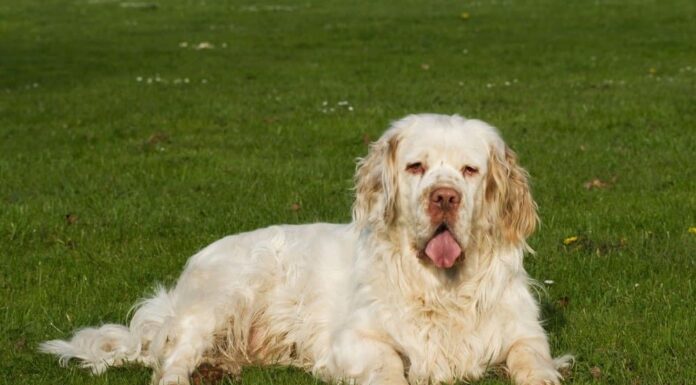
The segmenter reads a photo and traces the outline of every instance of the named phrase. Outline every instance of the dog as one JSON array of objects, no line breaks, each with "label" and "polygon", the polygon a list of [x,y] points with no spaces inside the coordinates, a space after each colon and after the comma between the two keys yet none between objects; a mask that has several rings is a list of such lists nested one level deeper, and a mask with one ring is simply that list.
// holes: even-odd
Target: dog
[{"label": "dog", "polygon": [[527,172],[519,166],[514,152],[505,144],[497,130],[485,122],[453,115],[417,114],[396,121],[369,149],[367,156],[359,160],[355,176],[355,197],[350,224],[279,225],[221,238],[190,258],[176,285],[172,289],[158,288],[153,295],[137,304],[129,326],[111,324],[78,330],[70,341],[55,340],[42,343],[40,351],[57,355],[62,366],[75,357],[95,374],[130,361],[153,367],[153,383],[162,385],[189,384],[191,373],[205,363],[235,374],[247,365],[288,365],[302,368],[327,381],[363,384],[421,384],[477,380],[492,366],[503,365],[516,384],[557,384],[563,379],[558,370],[570,364],[571,356],[553,358],[540,320],[539,307],[531,290],[533,282],[523,268],[523,254],[531,250],[526,241],[538,224],[537,207],[530,192]]}]

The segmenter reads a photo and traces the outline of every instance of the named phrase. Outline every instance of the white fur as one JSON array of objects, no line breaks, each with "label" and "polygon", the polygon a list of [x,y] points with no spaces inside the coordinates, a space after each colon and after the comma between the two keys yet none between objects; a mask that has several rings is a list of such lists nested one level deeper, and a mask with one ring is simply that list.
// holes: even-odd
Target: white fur
[{"label": "white fur", "polygon": [[[506,146],[494,128],[483,122],[455,116],[413,115],[397,122],[373,145],[367,157],[359,162],[353,223],[345,225],[321,224],[276,226],[222,238],[191,257],[174,289],[161,289],[138,305],[129,327],[114,325],[79,330],[69,342],[54,340],[42,344],[41,351],[59,355],[61,365],[74,357],[96,374],[130,360],[154,368],[153,382],[163,384],[188,383],[192,370],[205,361],[235,373],[248,364],[281,364],[301,367],[326,380],[351,380],[361,384],[421,384],[479,379],[491,365],[505,364],[515,382],[522,384],[557,384],[561,377],[556,369],[567,364],[567,357],[553,360],[539,318],[538,306],[530,291],[530,280],[522,265],[526,234],[503,231],[504,223],[524,222],[496,200],[492,193],[511,194],[505,180],[522,174],[521,193],[528,194],[524,171],[509,162],[496,166],[495,159],[505,159]],[[459,191],[463,200],[450,229],[465,253],[456,266],[444,271],[418,255],[436,229],[426,212],[429,192],[442,185]],[[426,163],[427,169],[421,176],[404,172],[406,164],[416,161]],[[476,166],[477,175],[462,175],[462,166]],[[492,167],[499,167],[498,177],[494,180]],[[530,199],[531,214],[536,215]]]}]

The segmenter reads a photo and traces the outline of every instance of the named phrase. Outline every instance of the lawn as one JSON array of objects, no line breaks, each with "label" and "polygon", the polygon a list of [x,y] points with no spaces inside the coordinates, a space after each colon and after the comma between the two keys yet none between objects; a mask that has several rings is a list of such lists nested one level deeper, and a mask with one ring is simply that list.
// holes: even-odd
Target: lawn
[{"label": "lawn", "polygon": [[[538,253],[526,259],[527,270],[548,289],[540,295],[553,352],[576,354],[570,384],[696,384],[696,297],[696,219],[696,3],[691,0],[661,1],[341,1],[285,2],[176,0],[139,2],[109,0],[0,0],[0,331],[0,379],[7,384],[147,384],[150,371],[136,367],[118,368],[96,378],[75,366],[60,369],[53,358],[35,353],[39,341],[65,337],[78,326],[125,321],[130,306],[157,283],[173,284],[188,256],[221,236],[272,224],[349,220],[354,159],[366,153],[365,141],[376,138],[391,121],[412,112],[456,113],[489,121],[498,127],[530,173],[543,224],[529,242]],[[237,384],[310,384],[316,381],[303,373],[285,369],[250,369]],[[480,383],[503,384],[508,381],[492,375]]]}]

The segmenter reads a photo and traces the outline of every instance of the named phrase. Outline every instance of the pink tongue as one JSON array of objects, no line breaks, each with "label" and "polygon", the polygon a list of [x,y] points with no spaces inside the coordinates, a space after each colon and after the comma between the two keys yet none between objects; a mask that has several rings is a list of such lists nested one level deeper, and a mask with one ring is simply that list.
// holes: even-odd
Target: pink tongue
[{"label": "pink tongue", "polygon": [[440,268],[450,268],[454,263],[461,253],[461,249],[449,231],[443,231],[428,242],[426,246],[425,253],[434,263],[434,264]]}]

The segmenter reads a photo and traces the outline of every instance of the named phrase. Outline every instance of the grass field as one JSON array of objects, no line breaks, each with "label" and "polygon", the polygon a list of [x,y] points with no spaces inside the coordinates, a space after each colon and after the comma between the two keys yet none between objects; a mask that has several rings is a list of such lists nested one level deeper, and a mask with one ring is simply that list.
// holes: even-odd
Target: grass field
[{"label": "grass field", "polygon": [[[530,173],[543,224],[529,242],[538,252],[525,261],[530,274],[541,281],[551,280],[541,298],[554,353],[574,352],[577,361],[568,381],[577,384],[696,384],[695,312],[696,234],[688,232],[696,223],[696,2],[684,1],[358,1],[269,2],[172,0],[141,3],[110,0],[0,0],[0,329],[0,381],[9,384],[147,384],[150,372],[138,367],[118,368],[96,378],[74,366],[62,370],[52,358],[35,353],[40,340],[65,337],[76,327],[124,320],[131,305],[158,282],[173,284],[188,256],[223,235],[277,223],[348,221],[354,158],[366,153],[365,138],[375,139],[390,121],[412,112],[457,113],[486,120],[499,127]],[[311,384],[312,377],[288,369],[250,369],[241,384]],[[492,375],[480,383],[501,384],[508,381]]]}]

